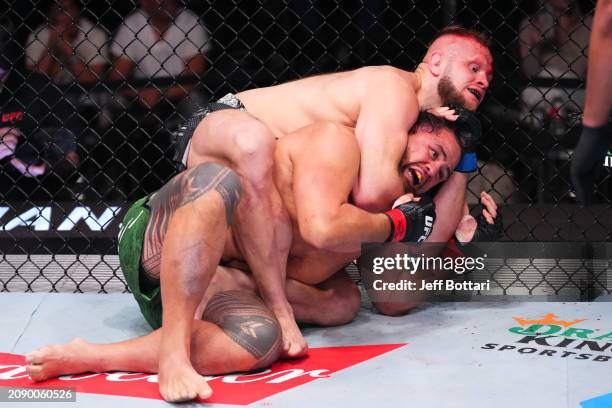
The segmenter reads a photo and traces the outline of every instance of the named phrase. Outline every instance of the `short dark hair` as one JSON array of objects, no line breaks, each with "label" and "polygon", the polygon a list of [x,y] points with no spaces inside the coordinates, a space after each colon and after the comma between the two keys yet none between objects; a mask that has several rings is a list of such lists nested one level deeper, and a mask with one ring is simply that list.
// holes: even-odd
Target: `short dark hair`
[{"label": "short dark hair", "polygon": [[455,35],[453,36],[466,37],[471,38],[486,48],[490,51],[491,40],[489,36],[483,32],[472,28],[466,28],[459,25],[452,25],[444,28],[431,40],[430,45],[435,41],[440,38],[444,36]]},{"label": "short dark hair", "polygon": [[[415,134],[419,128],[425,127],[427,133],[432,133],[437,134],[439,130],[444,128],[449,129],[454,136],[461,150],[461,155],[473,149],[472,143],[469,137],[466,137],[466,132],[471,133],[475,129],[467,128],[464,120],[453,121],[449,121],[428,112],[420,112],[416,122],[409,131],[409,134]],[[468,112],[467,115],[474,115]]]}]

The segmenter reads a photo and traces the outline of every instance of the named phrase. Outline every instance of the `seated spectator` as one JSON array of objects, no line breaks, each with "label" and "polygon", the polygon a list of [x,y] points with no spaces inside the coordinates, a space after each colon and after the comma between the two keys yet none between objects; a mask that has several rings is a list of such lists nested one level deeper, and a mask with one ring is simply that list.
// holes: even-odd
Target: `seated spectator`
[{"label": "seated spectator", "polygon": [[[210,48],[207,31],[192,11],[179,7],[176,0],[140,0],[140,9],[127,17],[114,36],[111,51],[115,59],[110,76],[110,80],[170,78],[175,78],[185,75],[202,75],[206,67],[205,54]],[[177,101],[182,99],[190,87],[186,85],[174,85],[169,88],[152,85],[138,90],[139,101],[147,107],[155,107],[162,97]]]},{"label": "seated spectator", "polygon": [[[94,127],[100,115],[102,102],[98,94],[89,93],[91,86],[100,80],[109,61],[107,49],[108,37],[106,31],[81,14],[81,5],[79,0],[52,0],[47,8],[47,21],[29,34],[25,47],[25,67],[31,73],[26,79],[29,85],[38,89],[37,99],[51,108],[42,115],[37,117],[38,125],[49,129],[45,134],[37,133],[41,140],[41,146],[46,145],[49,138],[64,136],[70,139],[78,138],[81,156],[84,160],[79,169],[90,179],[99,171],[99,161],[91,160],[93,150],[99,143],[99,131]],[[85,179],[81,175],[78,182],[85,183]]]},{"label": "seated spectator", "polygon": [[75,82],[80,83],[91,83],[99,80],[108,61],[107,46],[108,36],[104,30],[95,26],[90,20],[80,15],[80,5],[78,0],[54,0],[49,7],[48,16],[48,22],[40,26],[29,35],[26,45],[26,69],[47,75],[54,83],[65,85]]},{"label": "seated spectator", "polygon": [[[193,85],[168,83],[182,76],[202,76],[206,67],[205,53],[210,49],[207,31],[193,12],[178,5],[176,0],[139,0],[140,8],[127,17],[114,36],[110,50],[114,60],[108,79],[116,81],[141,80],[138,84],[122,87],[118,94],[126,99],[118,110],[115,125],[117,132],[109,142],[119,157],[119,161],[114,167],[121,170],[122,174],[113,175],[113,179],[118,180],[125,195],[136,197],[158,189],[174,171],[170,157],[170,118],[178,112],[180,117],[174,117],[174,125],[186,119],[197,107],[205,102]],[[163,84],[154,80],[167,79]]]},{"label": "seated spectator", "polygon": [[[586,50],[588,46],[592,16],[584,16],[577,0],[544,0],[540,8],[534,15],[527,17],[521,22],[519,30],[519,48],[521,68],[524,74],[530,79],[544,78],[563,79],[585,79],[587,59]],[[538,130],[548,124],[552,134],[560,137],[566,130],[568,113],[580,112],[584,97],[584,90],[574,86],[558,87],[528,86],[522,91],[523,117]]]},{"label": "seated spectator", "polygon": [[[75,195],[66,184],[66,179],[71,176],[79,160],[75,135],[67,129],[45,127],[42,123],[49,106],[41,101],[37,93],[40,88],[35,81],[24,87],[23,77],[18,74],[12,74],[14,62],[23,54],[23,48],[15,42],[12,23],[3,17],[0,21],[0,100],[0,159],[3,164],[1,185],[7,186],[4,197],[12,199],[73,199]],[[46,175],[38,180],[26,180],[22,177],[32,178]]]},{"label": "seated spectator", "polygon": [[[73,184],[68,182],[70,178],[75,177],[75,170],[80,160],[77,151],[76,137],[69,129],[41,127],[38,120],[44,115],[45,106],[32,95],[29,88],[21,86],[21,81],[17,78],[4,85],[0,94],[0,160],[12,166],[2,170],[3,176],[0,185],[8,182],[7,186],[18,183],[17,188],[11,189],[14,194],[6,194],[14,199],[67,200],[78,198],[79,193]],[[19,178],[18,174],[30,178],[46,175],[39,181],[27,182]],[[16,88],[20,92],[12,92]]]},{"label": "seated spectator", "polygon": [[[0,162],[9,164],[20,173],[27,177],[35,177],[44,174],[46,167],[44,164],[38,165],[30,165],[19,158],[15,157],[15,154],[18,144],[23,141],[22,133],[17,126],[14,126],[17,118],[20,122],[23,117],[23,111],[19,111],[13,114],[10,105],[14,99],[11,91],[5,88],[5,84],[8,80],[14,62],[19,56],[19,49],[15,47],[13,35],[14,30],[14,26],[12,22],[3,16],[0,20],[0,43],[0,120],[5,118],[7,123],[0,123]],[[3,169],[2,173],[6,173],[7,169]]]}]

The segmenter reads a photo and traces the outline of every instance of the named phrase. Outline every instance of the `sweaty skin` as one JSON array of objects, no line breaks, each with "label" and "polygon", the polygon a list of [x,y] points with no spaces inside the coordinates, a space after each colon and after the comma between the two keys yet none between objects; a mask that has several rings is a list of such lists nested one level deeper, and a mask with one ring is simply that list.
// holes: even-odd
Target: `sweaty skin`
[{"label": "sweaty skin", "polygon": [[[265,303],[272,309],[279,322],[283,336],[283,347],[285,356],[299,356],[307,353],[307,345],[295,323],[292,309],[287,302],[284,285],[291,232],[288,216],[272,183],[274,141],[295,130],[320,121],[336,123],[353,129],[362,154],[357,176],[354,180],[352,201],[361,208],[377,212],[387,210],[398,197],[406,192],[403,183],[395,175],[407,132],[413,126],[420,111],[454,103],[475,110],[484,97],[492,73],[492,58],[489,50],[472,38],[453,34],[443,36],[434,41],[423,61],[413,73],[388,66],[371,67],[303,79],[276,86],[245,91],[237,95],[246,107],[246,112],[230,109],[214,112],[201,121],[193,135],[187,159],[187,168],[206,162],[235,163],[233,168],[243,181],[243,197],[235,223],[243,228],[236,240],[246,258]],[[460,220],[463,203],[457,201],[463,195],[448,195],[450,201],[439,204],[446,209],[450,226]],[[460,175],[450,179],[467,186],[467,177]]]},{"label": "sweaty skin", "polygon": [[610,90],[612,87],[612,70],[610,66],[610,58],[612,58],[612,49],[609,44],[612,39],[612,0],[598,0],[596,6],[595,14],[590,42],[589,53],[589,60],[587,76],[587,87],[585,99],[583,123],[587,126],[594,127],[602,126],[609,122],[609,115],[612,108],[612,94]]},{"label": "sweaty skin", "polygon": [[461,105],[475,111],[484,97],[492,75],[492,57],[487,49],[472,39],[446,35],[433,43],[424,59],[414,73],[389,66],[366,67],[351,71],[316,76],[275,86],[244,91],[237,95],[249,113],[266,124],[276,138],[312,123],[323,121],[332,122],[353,128],[362,152],[359,178],[355,184],[354,199],[359,206],[371,211],[382,211],[388,209],[395,199],[404,192],[393,176],[393,164],[399,160],[402,151],[403,137],[415,122],[419,112],[449,104]]},{"label": "sweaty skin", "polygon": [[[324,123],[309,126],[279,141],[275,153],[274,179],[291,219],[293,238],[288,266],[290,279],[287,283],[287,292],[299,320],[325,325],[335,325],[350,322],[359,309],[360,299],[354,283],[338,270],[359,255],[359,243],[365,240],[383,242],[388,235],[390,226],[385,215],[365,211],[349,203],[351,189],[358,174],[360,151],[351,129],[334,124]],[[190,325],[191,334],[188,354],[192,367],[179,367],[182,371],[190,369],[189,376],[175,367],[163,376],[164,364],[176,357],[176,351],[163,357],[169,324],[145,336],[119,343],[98,345],[76,340],[64,345],[45,347],[26,356],[28,374],[38,381],[63,374],[117,370],[160,373],[160,390],[165,399],[177,401],[210,396],[210,390],[200,375],[249,370],[269,364],[279,356],[279,332],[272,314],[262,303],[253,298],[254,285],[239,272],[229,279],[220,275],[232,274],[230,268],[218,267],[213,278],[208,273],[209,269],[205,261],[198,264],[205,268],[189,268],[195,280],[213,280],[203,296],[204,320],[193,320]],[[180,174],[150,201],[158,216],[153,215],[148,234],[154,238],[151,243],[162,242],[162,297],[164,301],[164,323],[178,315],[177,310],[192,310],[193,306],[178,308],[171,314],[166,308],[170,288],[176,285],[176,278],[164,279],[168,257],[179,257],[186,252],[180,245],[193,240],[182,238],[176,247],[168,248],[172,226],[179,220],[185,225],[197,224],[196,220],[221,219],[224,228],[224,194],[217,195],[219,184],[209,182],[211,173],[227,171],[221,166],[205,164]],[[403,169],[414,165],[424,167],[432,184],[444,181],[449,171],[459,162],[460,148],[453,135],[443,128],[436,134],[419,132],[407,136],[403,159],[396,166],[396,178],[411,179]],[[233,225],[222,251],[224,263],[240,262],[245,260],[235,241],[240,229]],[[202,240],[209,240],[209,255],[213,244],[219,244],[218,237],[223,235],[220,228],[211,232],[206,224],[198,230]],[[190,200],[203,206],[179,214],[183,203]],[[311,203],[320,201],[329,212],[319,213]],[[339,250],[333,251],[323,248],[331,245]],[[168,211],[174,213],[166,224]],[[442,154],[431,154],[438,148]],[[453,184],[445,183],[443,190]],[[412,180],[403,180],[409,186]],[[216,192],[211,195],[211,186]]]},{"label": "sweaty skin", "polygon": [[[288,265],[288,276],[301,282],[309,284],[321,284],[346,264],[359,256],[361,242],[384,242],[389,235],[389,224],[385,214],[368,212],[351,203],[351,192],[359,171],[360,151],[352,129],[336,124],[323,122],[303,128],[279,140],[275,151],[274,180],[292,224],[293,236]],[[416,133],[405,136],[402,158],[396,166],[395,177],[408,189],[416,192],[420,187],[415,185],[408,168],[418,167],[423,170],[424,183],[423,192],[448,179],[460,156],[460,147],[451,132],[445,128],[439,130],[437,134],[419,128]],[[244,260],[233,240],[234,236],[242,232],[233,226],[223,259]],[[456,225],[451,226],[453,232]]]}]

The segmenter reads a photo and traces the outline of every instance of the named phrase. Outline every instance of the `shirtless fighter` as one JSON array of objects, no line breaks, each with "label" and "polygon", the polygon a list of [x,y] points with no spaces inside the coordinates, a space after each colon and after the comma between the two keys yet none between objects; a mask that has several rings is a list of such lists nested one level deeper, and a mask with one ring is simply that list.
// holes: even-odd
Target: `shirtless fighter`
[{"label": "shirtless fighter", "polygon": [[[28,373],[36,381],[64,374],[88,371],[122,370],[159,373],[160,392],[167,401],[176,401],[208,397],[212,392],[201,375],[246,371],[269,365],[280,354],[280,330],[274,315],[250,290],[235,291],[236,283],[218,282],[208,285],[223,268],[218,263],[246,260],[237,243],[238,227],[231,223],[233,215],[242,209],[235,206],[241,198],[239,177],[230,169],[215,163],[205,163],[180,173],[157,192],[136,202],[127,213],[119,239],[121,267],[147,321],[155,328],[164,327],[148,335],[116,344],[96,345],[77,340],[61,346],[49,346],[26,356]],[[281,139],[275,148],[274,181],[291,220],[293,234],[288,265],[290,276],[315,285],[340,280],[337,288],[352,288],[355,301],[354,307],[335,321],[319,321],[303,307],[296,307],[296,318],[323,324],[336,324],[350,321],[359,308],[359,293],[350,279],[336,276],[336,272],[358,255],[361,242],[413,241],[427,237],[425,218],[435,216],[433,203],[407,203],[387,213],[369,213],[349,203],[350,195],[359,171],[360,150],[352,129],[327,122],[305,127]],[[408,191],[419,194],[448,178],[461,157],[461,147],[450,128],[461,126],[430,116],[405,138],[402,158],[395,165],[395,175]],[[182,333],[167,333],[167,320],[190,327],[190,335],[186,341],[175,339],[183,350],[170,350],[170,360],[161,358],[163,337]],[[185,289],[199,294],[199,301],[188,303],[191,298],[169,297],[170,292]],[[409,169],[420,167],[427,181],[416,184]],[[173,361],[178,367],[162,372],[164,361]],[[171,359],[180,357],[185,352],[189,358],[187,366]],[[294,287],[288,291],[290,299],[296,294],[303,300],[304,294]],[[206,299],[204,312],[195,312],[200,299]],[[191,311],[190,322],[184,322],[183,310]],[[321,307],[312,296],[310,309]],[[311,292],[316,296],[317,288],[310,285]],[[327,315],[334,315],[334,311],[326,310]],[[470,132],[466,126],[461,132]]]},{"label": "shirtless fighter", "polygon": [[[423,60],[413,73],[387,66],[363,68],[347,72],[316,76],[271,87],[250,90],[234,95],[229,95],[197,112],[181,130],[175,158],[183,170],[210,161],[226,165],[237,163],[233,169],[242,180],[242,198],[239,205],[245,211],[238,211],[234,222],[242,231],[237,240],[252,271],[263,299],[279,321],[282,333],[284,356],[298,356],[306,353],[308,347],[295,323],[292,311],[284,295],[284,277],[291,236],[288,217],[273,186],[272,177],[274,140],[317,121],[333,122],[353,128],[362,152],[359,175],[353,187],[353,201],[359,206],[370,211],[383,211],[389,209],[396,198],[405,192],[404,187],[395,176],[406,134],[415,122],[420,111],[437,108],[439,115],[454,119],[453,111],[439,107],[453,104],[475,110],[484,98],[492,73],[492,57],[485,37],[477,32],[457,27],[444,29],[433,42]],[[450,225],[462,218],[462,206],[454,206],[460,210],[443,209]],[[468,155],[458,170],[473,171],[476,167],[475,155]],[[467,176],[453,175],[459,191],[467,185]],[[417,169],[413,174],[415,183],[421,183],[425,175]],[[169,352],[176,346],[165,341],[162,347]]]}]

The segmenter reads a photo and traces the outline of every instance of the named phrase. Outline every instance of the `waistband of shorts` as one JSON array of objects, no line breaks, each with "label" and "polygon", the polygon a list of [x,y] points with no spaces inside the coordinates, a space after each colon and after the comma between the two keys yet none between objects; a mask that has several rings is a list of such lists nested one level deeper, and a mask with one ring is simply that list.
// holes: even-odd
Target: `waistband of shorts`
[{"label": "waistband of shorts", "polygon": [[241,111],[246,111],[246,109],[244,105],[235,94],[231,93],[229,93],[224,96],[216,101],[216,103],[223,104],[235,109],[237,109]]}]

